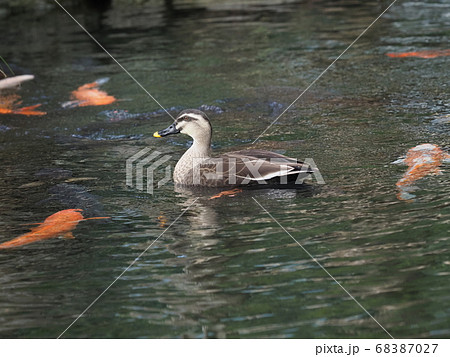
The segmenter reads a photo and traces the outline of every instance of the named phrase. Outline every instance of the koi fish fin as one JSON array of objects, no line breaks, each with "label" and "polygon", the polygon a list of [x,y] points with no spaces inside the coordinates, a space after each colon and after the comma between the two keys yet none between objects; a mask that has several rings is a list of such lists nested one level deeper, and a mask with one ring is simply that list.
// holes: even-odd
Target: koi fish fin
[{"label": "koi fish fin", "polygon": [[44,115],[48,113],[44,112],[35,110],[37,108],[42,105],[40,104],[36,104],[38,105],[27,106],[29,107],[24,107],[17,109],[13,111],[14,114],[33,115]]},{"label": "koi fish fin", "polygon": [[73,239],[75,238],[73,234],[71,233],[73,232],[69,232],[64,234],[61,236],[65,239]]},{"label": "koi fish fin", "polygon": [[71,101],[68,101],[64,102],[61,104],[62,108],[73,108],[79,106],[80,102],[81,101],[75,100]]},{"label": "koi fish fin", "polygon": [[407,164],[405,162],[405,157],[401,157],[403,158],[400,158],[392,162],[390,163],[392,164],[399,165],[403,165]]},{"label": "koi fish fin", "polygon": [[92,83],[88,83],[83,85],[78,88],[78,90],[84,90],[98,87],[98,86],[97,82],[90,82]]},{"label": "koi fish fin", "polygon": [[238,193],[242,192],[242,189],[235,188],[235,189],[224,191],[221,192],[209,198],[211,199],[209,200],[219,198],[224,196],[233,197]]},{"label": "koi fish fin", "polygon": [[17,247],[20,246],[25,245],[34,241],[33,236],[33,234],[29,233],[27,233],[9,241],[1,243],[0,245],[0,249],[4,249]]},{"label": "koi fish fin", "polygon": [[97,79],[96,81],[89,83],[83,85],[78,88],[78,90],[80,90],[94,88],[98,87],[108,82],[109,80],[108,76],[103,78]]},{"label": "koi fish fin", "polygon": [[429,59],[430,58],[434,58],[442,56],[450,56],[450,52],[449,48],[444,50],[432,50],[418,51],[410,52],[390,53],[386,53],[387,56],[393,58],[414,57]]},{"label": "koi fish fin", "polygon": [[399,200],[404,201],[410,202],[414,202],[416,196],[415,195],[402,190],[398,192],[397,197]]}]

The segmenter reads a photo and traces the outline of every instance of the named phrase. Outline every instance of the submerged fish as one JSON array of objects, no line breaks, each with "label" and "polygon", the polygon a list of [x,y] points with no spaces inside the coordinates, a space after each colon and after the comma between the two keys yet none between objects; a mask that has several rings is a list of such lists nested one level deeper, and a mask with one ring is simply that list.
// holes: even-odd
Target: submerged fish
[{"label": "submerged fish", "polygon": [[236,188],[231,190],[222,191],[219,193],[210,197],[209,200],[219,198],[224,196],[233,197],[237,194],[243,191],[241,190],[243,189]]},{"label": "submerged fish", "polygon": [[397,196],[400,200],[408,200],[414,198],[415,196],[409,193],[414,190],[413,184],[418,180],[428,175],[440,175],[442,173],[439,167],[445,162],[450,162],[450,155],[443,151],[439,146],[432,144],[421,144],[409,149],[405,158],[395,161],[396,164],[404,164],[408,165],[408,169],[400,180],[396,184],[399,189],[399,192]]},{"label": "submerged fish", "polygon": [[16,94],[12,94],[5,96],[0,96],[0,114],[10,114],[33,115],[44,115],[48,113],[36,110],[42,104],[38,104],[26,107],[19,108],[19,106],[22,102],[20,96]]},{"label": "submerged fish", "polygon": [[81,213],[82,209],[67,209],[58,212],[46,218],[44,222],[40,224],[29,232],[7,242],[0,244],[0,249],[12,248],[29,244],[35,242],[47,239],[59,237],[70,239],[74,238],[72,232],[80,221],[94,219],[99,219],[110,218],[108,217],[94,217],[85,219]]},{"label": "submerged fish", "polygon": [[450,56],[450,49],[445,49],[447,50],[430,50],[411,52],[389,53],[385,54],[388,56],[392,58],[414,57],[423,58],[434,58],[444,56]]},{"label": "submerged fish", "polygon": [[107,105],[112,103],[118,100],[113,96],[108,95],[108,93],[99,89],[100,86],[105,83],[110,79],[108,78],[102,78],[90,83],[85,84],[81,86],[76,90],[71,93],[72,101],[64,102],[61,107],[68,108],[83,106],[94,106]]}]

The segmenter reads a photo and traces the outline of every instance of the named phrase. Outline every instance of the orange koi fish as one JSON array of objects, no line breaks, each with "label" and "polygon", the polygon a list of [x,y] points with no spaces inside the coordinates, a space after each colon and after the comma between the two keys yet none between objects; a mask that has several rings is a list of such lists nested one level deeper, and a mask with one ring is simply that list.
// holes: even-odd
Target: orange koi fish
[{"label": "orange koi fish", "polygon": [[222,197],[224,196],[233,197],[238,193],[242,192],[242,189],[236,188],[231,190],[222,191],[219,193],[215,195],[210,197],[209,200],[210,200]]},{"label": "orange koi fish", "polygon": [[3,98],[0,94],[0,114],[11,114],[34,115],[44,115],[48,113],[40,111],[34,110],[42,104],[38,104],[31,106],[19,108],[18,107],[22,102],[19,95],[15,94],[11,94],[13,95],[3,96]]},{"label": "orange koi fish", "polygon": [[46,218],[44,222],[40,223],[38,227],[34,228],[28,233],[22,235],[14,239],[1,244],[0,245],[0,249],[4,249],[16,247],[47,239],[59,237],[70,239],[74,238],[72,232],[80,221],[94,219],[104,219],[110,217],[97,217],[84,219],[81,209],[68,209],[57,212]]},{"label": "orange koi fish", "polygon": [[157,219],[159,222],[159,227],[162,228],[166,227],[167,223],[167,219],[165,215],[161,214],[161,215],[157,217]]},{"label": "orange koi fish", "polygon": [[110,78],[102,78],[90,83],[85,84],[81,86],[76,90],[71,93],[71,97],[73,100],[62,104],[62,107],[66,108],[70,107],[89,106],[94,106],[107,105],[112,103],[118,100],[113,96],[108,95],[107,92],[100,90],[99,87],[103,84],[107,82]]},{"label": "orange koi fish", "polygon": [[396,184],[399,190],[397,197],[401,200],[409,200],[415,197],[413,194],[407,193],[414,190],[413,183],[422,178],[428,175],[438,175],[443,174],[439,168],[444,162],[450,161],[450,155],[445,152],[439,147],[437,145],[429,144],[421,144],[410,149],[404,159],[400,159],[394,162],[395,163],[408,165],[408,169],[400,180]]},{"label": "orange koi fish", "polygon": [[447,50],[430,50],[414,52],[409,52],[391,53],[387,53],[386,55],[392,58],[414,57],[423,58],[434,58],[444,56],[450,56],[450,49],[445,49]]}]

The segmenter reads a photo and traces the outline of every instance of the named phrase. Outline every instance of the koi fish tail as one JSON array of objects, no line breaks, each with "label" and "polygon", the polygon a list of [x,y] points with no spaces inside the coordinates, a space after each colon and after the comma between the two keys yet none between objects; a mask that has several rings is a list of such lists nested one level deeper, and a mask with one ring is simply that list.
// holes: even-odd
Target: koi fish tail
[{"label": "koi fish tail", "polygon": [[0,244],[0,249],[6,249],[21,246],[32,242],[37,239],[35,239],[34,235],[29,233],[18,237],[12,240]]},{"label": "koi fish tail", "polygon": [[40,104],[36,104],[38,105],[27,106],[29,107],[23,107],[13,111],[14,114],[33,115],[44,115],[48,113],[36,110],[34,110],[42,105]]}]

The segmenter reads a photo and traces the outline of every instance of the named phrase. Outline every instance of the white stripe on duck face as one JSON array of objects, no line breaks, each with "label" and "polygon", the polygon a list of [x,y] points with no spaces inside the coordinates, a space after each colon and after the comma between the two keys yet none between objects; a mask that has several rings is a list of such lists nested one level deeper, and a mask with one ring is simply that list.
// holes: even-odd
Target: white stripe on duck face
[{"label": "white stripe on duck face", "polygon": [[186,113],[182,115],[176,120],[182,120],[186,117],[192,118],[192,119],[196,120],[200,120],[205,119],[201,115],[193,113]]}]

